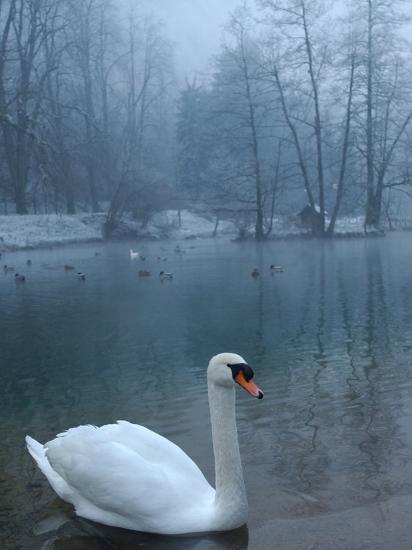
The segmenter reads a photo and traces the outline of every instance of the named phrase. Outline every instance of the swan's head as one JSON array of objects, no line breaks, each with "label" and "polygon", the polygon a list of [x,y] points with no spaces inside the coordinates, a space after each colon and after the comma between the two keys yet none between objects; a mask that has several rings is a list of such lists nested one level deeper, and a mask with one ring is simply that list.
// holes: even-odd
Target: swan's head
[{"label": "swan's head", "polygon": [[259,399],[263,399],[263,393],[255,384],[252,380],[254,373],[252,369],[240,355],[232,353],[222,353],[215,356],[210,360],[208,368],[208,380],[214,384],[231,388],[236,382],[252,395]]}]

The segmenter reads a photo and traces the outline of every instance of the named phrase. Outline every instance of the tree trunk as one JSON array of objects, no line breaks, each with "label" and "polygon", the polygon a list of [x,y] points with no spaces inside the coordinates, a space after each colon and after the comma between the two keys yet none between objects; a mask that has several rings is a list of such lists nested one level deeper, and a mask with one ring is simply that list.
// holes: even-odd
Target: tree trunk
[{"label": "tree trunk", "polygon": [[282,143],[280,138],[278,142],[278,147],[276,165],[274,179],[272,187],[271,205],[270,212],[270,219],[265,235],[266,240],[272,232],[276,198],[276,194],[278,189],[279,181],[280,166],[281,152],[281,147]]},{"label": "tree trunk", "polygon": [[91,21],[91,16],[92,4],[90,1],[86,8],[85,18],[81,27],[80,36],[81,43],[80,48],[80,61],[82,73],[85,110],[85,125],[87,145],[86,158],[86,171],[89,189],[91,206],[93,212],[99,212],[98,195],[96,183],[95,164],[95,131],[93,125],[95,123],[94,92],[92,80],[91,57]]},{"label": "tree trunk", "polygon": [[335,226],[343,194],[348,149],[349,145],[349,139],[351,120],[354,79],[355,61],[355,54],[352,54],[351,63],[350,79],[346,112],[346,116],[344,138],[342,150],[342,156],[339,176],[336,200],[330,223],[327,232],[328,236],[332,236],[334,231]]},{"label": "tree trunk", "polygon": [[216,216],[214,229],[212,235],[213,238],[215,238],[217,234],[220,218],[219,220],[219,215],[217,212]]},{"label": "tree trunk", "polygon": [[370,227],[377,229],[379,228],[381,212],[381,201],[377,195],[374,193],[370,195],[368,194],[366,213],[365,220],[365,228]]},{"label": "tree trunk", "polygon": [[76,213],[74,197],[73,190],[70,179],[70,177],[66,172],[64,175],[64,187],[66,206],[66,212],[71,215]]},{"label": "tree trunk", "polygon": [[28,208],[27,210],[25,191],[24,187],[20,184],[15,190],[15,197],[16,213],[21,215],[25,215],[28,214]]},{"label": "tree trunk", "polygon": [[314,209],[315,207],[315,202],[312,191],[302,149],[296,128],[291,119],[288,108],[287,106],[283,88],[281,83],[277,67],[274,64],[273,70],[273,74],[279,94],[283,113],[287,124],[292,134],[295,147],[298,158],[299,166],[302,174],[304,186],[310,206]]},{"label": "tree trunk", "polygon": [[92,161],[88,161],[86,172],[87,174],[90,197],[92,212],[99,212],[98,194],[96,186],[94,168],[92,165]]},{"label": "tree trunk", "polygon": [[376,199],[374,187],[374,158],[373,135],[373,117],[372,113],[373,97],[373,90],[372,71],[373,67],[372,54],[372,31],[373,27],[372,6],[372,0],[368,0],[368,31],[367,54],[367,92],[366,96],[367,108],[366,135],[367,142],[366,149],[367,175],[367,200],[365,220],[365,227],[369,226],[378,227],[379,219],[376,208]]},{"label": "tree trunk", "polygon": [[261,199],[258,194],[257,201],[257,212],[256,216],[255,233],[255,238],[257,241],[261,241],[265,240],[265,235],[263,229],[263,215],[262,208],[260,204],[261,200]]},{"label": "tree trunk", "polygon": [[317,154],[317,160],[319,195],[319,202],[321,221],[320,233],[323,235],[325,231],[325,210],[324,187],[323,153],[322,148],[322,126],[321,122],[318,84],[315,76],[315,72],[313,62],[312,46],[306,19],[306,10],[305,1],[301,0],[302,18],[305,40],[305,45],[307,54],[309,71],[312,87],[315,112],[315,130]]},{"label": "tree trunk", "polygon": [[254,173],[255,180],[256,206],[255,239],[259,241],[265,240],[265,235],[263,227],[263,211],[262,190],[261,173],[260,169],[259,150],[258,140],[256,128],[255,111],[250,84],[250,77],[244,47],[244,42],[243,27],[241,30],[240,42],[242,57],[242,61],[246,92],[246,96],[248,104],[250,130],[251,130]]}]

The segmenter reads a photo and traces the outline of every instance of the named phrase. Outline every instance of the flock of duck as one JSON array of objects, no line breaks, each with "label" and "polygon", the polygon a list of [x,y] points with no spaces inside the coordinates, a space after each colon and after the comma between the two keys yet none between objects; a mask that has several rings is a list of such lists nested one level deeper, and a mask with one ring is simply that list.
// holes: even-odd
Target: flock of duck
[{"label": "flock of duck", "polygon": [[[144,262],[147,258],[140,252],[134,251],[130,248],[130,259],[134,260],[139,259]],[[173,273],[167,272],[162,269],[159,273],[159,277],[161,281],[173,279]],[[26,276],[17,272],[16,272],[14,276],[15,283],[26,283]],[[15,267],[5,264],[3,266],[3,272],[6,274],[15,272]],[[143,269],[138,271],[138,277],[149,277],[153,274],[149,271]],[[63,267],[64,271],[68,272],[75,271],[75,266],[70,264],[64,264]],[[86,280],[86,274],[79,271],[75,274],[79,280],[84,281]],[[178,244],[174,251],[178,254],[184,254],[185,252]],[[167,261],[167,257],[158,256],[157,261]],[[26,263],[28,267],[32,265],[32,262],[29,258]],[[101,255],[96,251],[95,256]],[[2,252],[0,252],[0,258],[2,258]]]},{"label": "flock of duck", "polygon": [[[146,257],[140,252],[130,249],[129,253],[132,260],[139,259],[142,261],[146,261]],[[284,270],[282,266],[278,265],[270,264],[270,272],[272,275],[276,273],[282,273]],[[160,280],[173,279],[173,274],[162,270],[159,273]],[[138,277],[149,277],[152,275],[151,271],[145,270],[138,270]],[[260,271],[258,268],[254,268],[251,273],[251,275],[254,279],[260,277]],[[181,254],[186,252],[177,245],[175,248],[175,253]],[[158,256],[157,259],[159,261],[167,261],[167,258]]]},{"label": "flock of duck", "polygon": [[[17,272],[16,272],[14,276],[14,281],[15,279],[16,284],[21,283],[26,283],[26,276]],[[15,271],[15,267],[5,264],[3,268],[4,273],[10,273]],[[65,271],[69,271],[76,270],[74,266],[67,264],[66,263],[63,267]],[[77,279],[85,281],[87,276],[81,272],[77,272]],[[29,259],[26,263],[27,266],[31,266],[33,262]]]},{"label": "flock of duck", "polygon": [[[141,253],[130,249],[129,253],[130,253],[130,260],[140,259],[141,261],[145,261],[146,257]],[[159,277],[161,281],[168,280],[173,280],[173,273],[167,272],[162,269],[159,273]],[[138,277],[149,277],[153,274],[148,270],[138,270]],[[179,254],[184,253],[183,248],[182,250],[178,244],[175,248],[175,253]],[[167,261],[167,257],[158,256],[157,259],[159,261]]]},{"label": "flock of duck", "polygon": [[[17,271],[14,276],[14,281],[15,279],[16,284],[23,283],[26,281],[26,276],[19,273]],[[15,268],[11,266],[5,264],[3,267],[3,271],[6,273],[13,272],[15,271]],[[27,260],[27,265],[31,265],[31,260]],[[0,256],[1,258],[1,253]]]},{"label": "flock of duck", "polygon": [[[146,256],[140,252],[129,249],[130,260],[135,260],[146,261]],[[159,277],[161,281],[169,280],[173,280],[173,273],[162,270],[159,273]],[[271,275],[278,273],[282,273],[284,270],[282,266],[273,264],[269,266]],[[14,278],[16,284],[25,283],[26,279],[25,275],[16,272]],[[150,277],[153,273],[149,270],[139,269],[137,275],[142,278]],[[15,268],[12,266],[5,264],[3,268],[4,273],[15,272]],[[262,274],[258,268],[254,268],[251,273],[251,276],[256,279]],[[75,271],[75,266],[68,264],[64,264],[63,268],[66,272]],[[79,271],[75,274],[80,281],[86,281],[86,274]],[[178,245],[176,245],[174,252],[177,254],[183,254],[187,252]],[[167,257],[157,256],[158,263],[167,261]],[[27,266],[31,266],[32,262],[29,258],[26,262]],[[96,251],[95,256],[101,255]],[[0,258],[2,257],[2,253],[0,251]]]}]

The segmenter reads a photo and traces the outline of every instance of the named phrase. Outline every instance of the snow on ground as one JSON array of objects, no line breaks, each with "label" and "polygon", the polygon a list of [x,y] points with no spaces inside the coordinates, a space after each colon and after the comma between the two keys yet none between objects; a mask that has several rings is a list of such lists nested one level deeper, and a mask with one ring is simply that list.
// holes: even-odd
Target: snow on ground
[{"label": "snow on ground", "polygon": [[364,216],[359,216],[357,217],[348,217],[337,219],[335,226],[335,234],[353,234],[360,233],[358,234],[364,233]]},{"label": "snow on ground", "polygon": [[297,222],[297,218],[293,216],[276,216],[273,221],[273,229],[271,234],[271,238],[284,238],[302,235],[310,235],[311,233],[310,229],[303,226]]},{"label": "snow on ground", "polygon": [[[105,213],[91,214],[61,215],[54,214],[40,215],[14,215],[0,216],[0,249],[15,250],[81,242],[102,240],[102,227],[105,220]],[[211,237],[214,229],[214,221],[186,211],[182,211],[180,228],[176,211],[166,211],[156,215],[146,228],[142,228],[140,223],[132,219],[124,218],[117,234],[118,236],[127,235],[142,239],[147,238],[153,239],[170,238],[183,239],[188,238]],[[236,235],[236,228],[229,222],[220,222],[218,235]]]},{"label": "snow on ground", "polygon": [[[213,217],[207,218],[193,213],[186,210],[181,211],[181,225],[179,228],[179,217],[177,211],[169,210],[155,215],[148,227],[149,232],[159,236],[159,239],[166,232],[169,238],[181,239],[200,238],[212,237],[215,226],[215,221]],[[219,221],[217,236],[226,235],[236,236],[237,232],[235,226],[230,221]]]},{"label": "snow on ground", "polygon": [[[14,250],[80,242],[102,240],[102,227],[105,220],[105,213],[95,214],[59,215],[56,214],[20,216],[16,215],[0,216],[0,250],[5,249]],[[137,239],[190,239],[212,237],[215,226],[214,216],[207,217],[185,210],[181,212],[181,224],[179,225],[178,212],[169,210],[156,214],[144,229],[138,221],[128,218],[124,219],[115,235],[119,237],[124,236],[133,237]],[[278,216],[274,220],[272,238],[284,238],[311,234],[308,229],[297,224],[294,218]],[[364,233],[364,218],[360,216],[351,218],[344,218],[337,220],[335,231],[337,235],[351,235],[356,236]],[[219,221],[217,236],[238,237],[238,230],[231,221]]]},{"label": "snow on ground", "polygon": [[104,220],[104,214],[61,215],[53,214],[46,215],[14,215],[0,216],[0,248],[14,250],[28,248],[33,248],[57,244],[65,244],[84,241],[101,240],[102,236],[101,228]]}]

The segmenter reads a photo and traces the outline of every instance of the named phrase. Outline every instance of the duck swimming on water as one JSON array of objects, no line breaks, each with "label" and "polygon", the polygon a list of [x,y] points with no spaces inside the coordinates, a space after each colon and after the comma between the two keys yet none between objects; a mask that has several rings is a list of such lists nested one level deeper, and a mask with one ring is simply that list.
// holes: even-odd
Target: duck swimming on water
[{"label": "duck swimming on water", "polygon": [[159,274],[160,279],[162,280],[166,280],[166,279],[170,280],[173,279],[173,274],[169,272],[161,271]]}]

